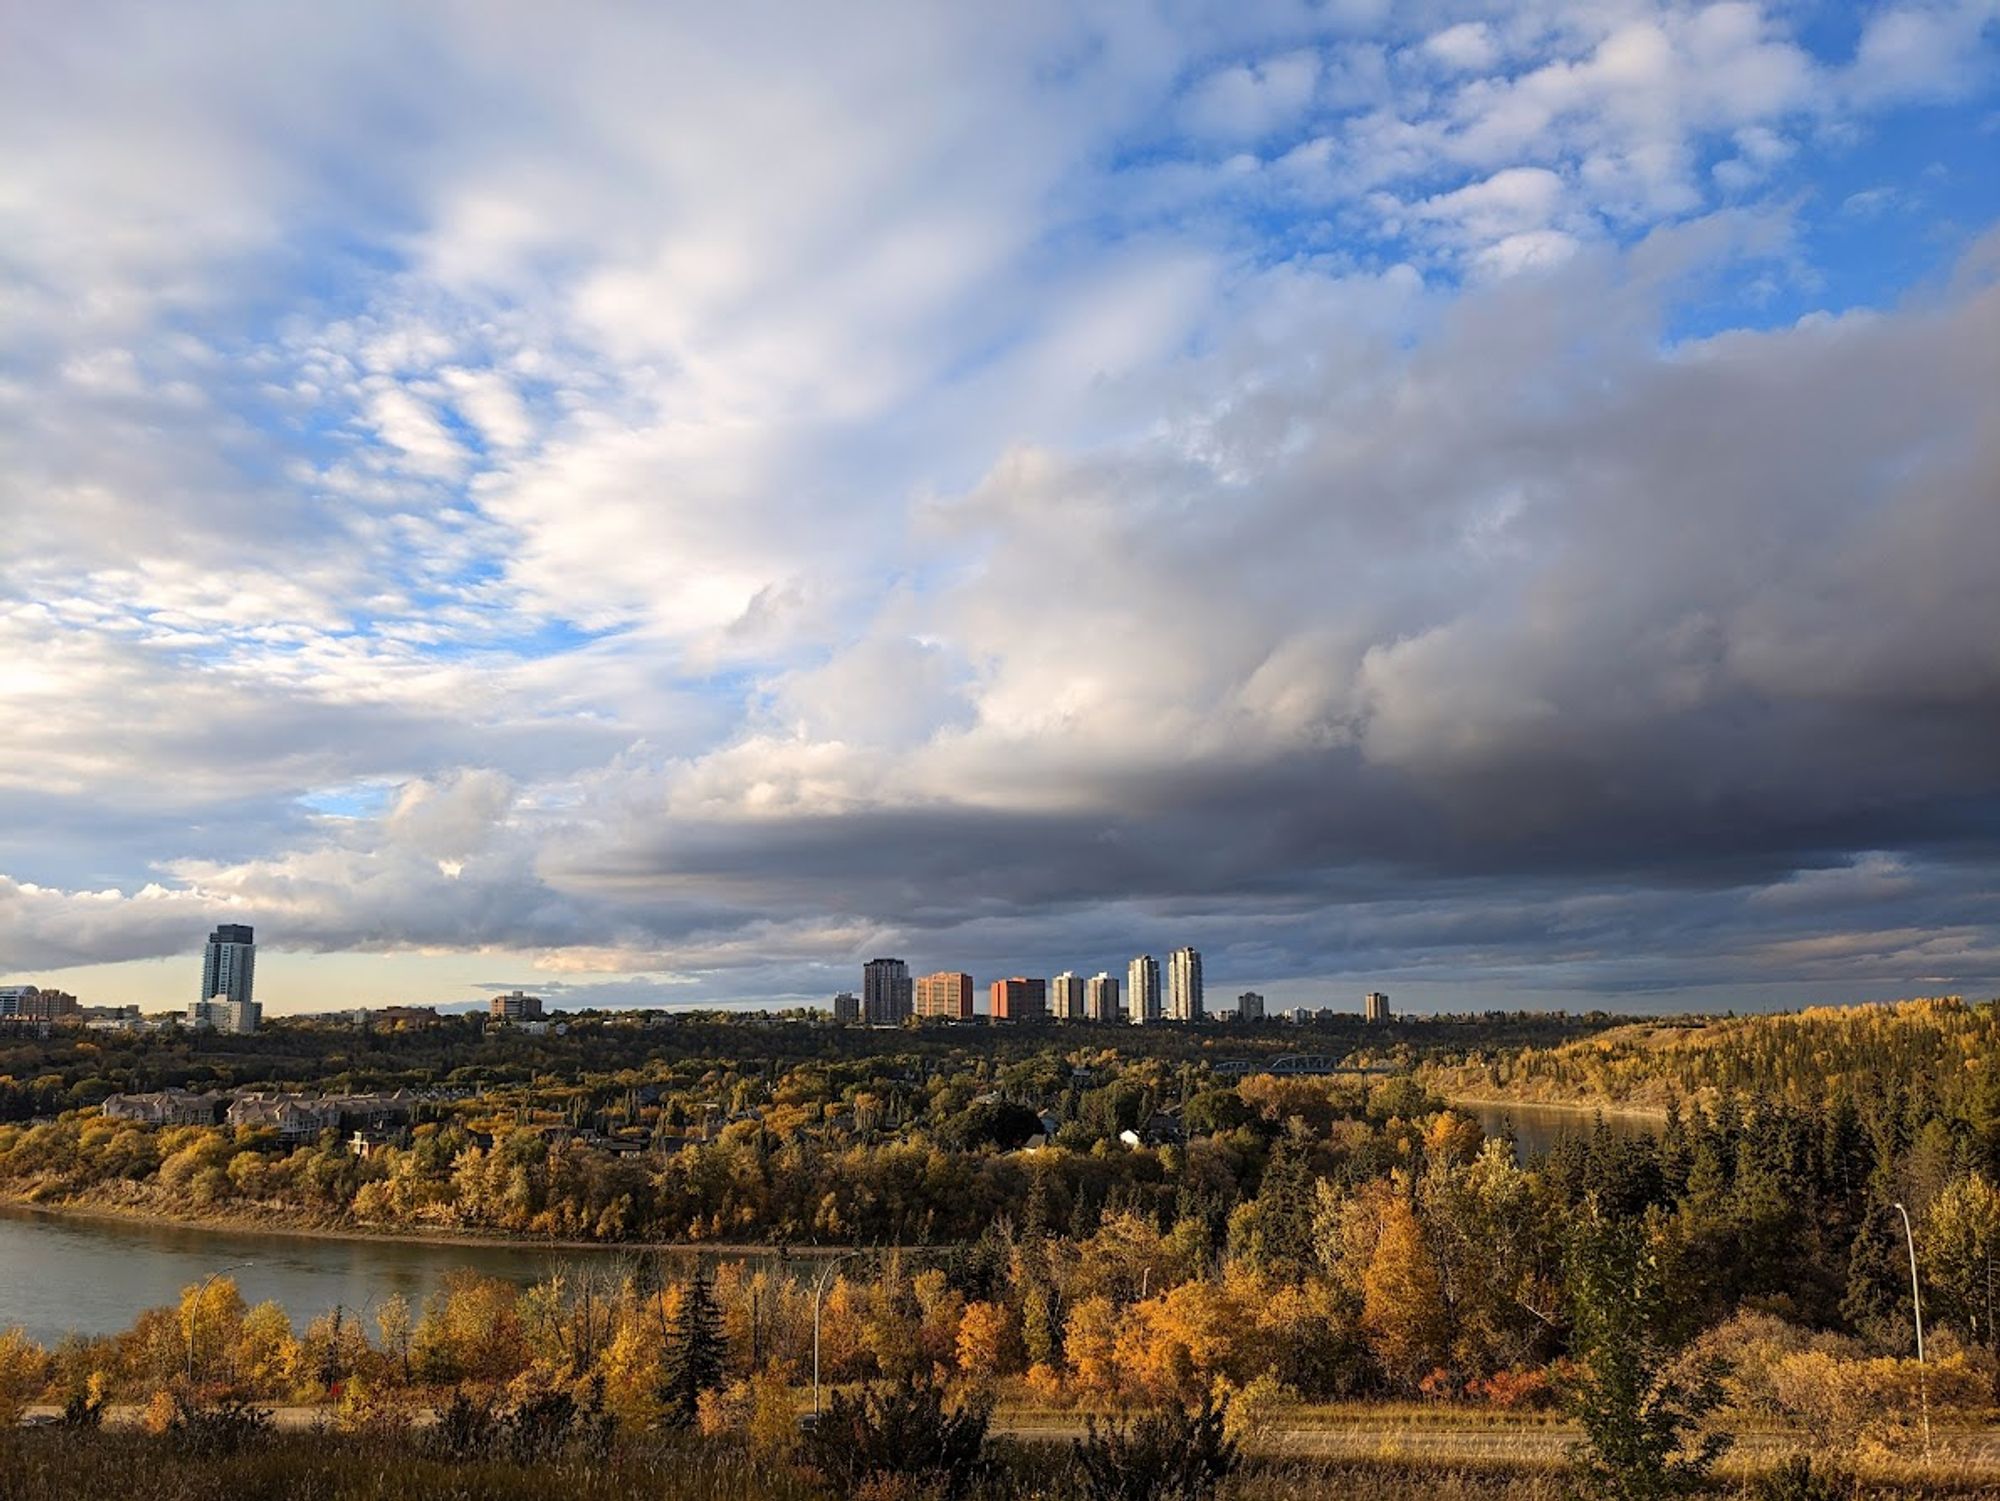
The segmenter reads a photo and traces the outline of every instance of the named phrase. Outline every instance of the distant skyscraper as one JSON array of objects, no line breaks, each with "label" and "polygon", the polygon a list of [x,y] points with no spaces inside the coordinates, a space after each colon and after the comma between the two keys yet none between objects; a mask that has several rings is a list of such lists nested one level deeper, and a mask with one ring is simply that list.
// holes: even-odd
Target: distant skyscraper
[{"label": "distant skyscraper", "polygon": [[956,1020],[971,1020],[974,1016],[974,983],[971,975],[963,972],[938,972],[916,979],[914,987],[915,1014],[921,1018],[944,1018]]},{"label": "distant skyscraper", "polygon": [[1085,996],[1086,982],[1074,973],[1066,971],[1054,977],[1049,986],[1049,1007],[1051,1016],[1058,1021],[1079,1021],[1085,1019]]},{"label": "distant skyscraper", "polygon": [[1380,992],[1371,992],[1366,995],[1364,1003],[1364,1020],[1368,1023],[1386,1023],[1392,1019],[1388,995]]},{"label": "distant skyscraper", "polygon": [[1048,1014],[1046,981],[1039,978],[1014,977],[993,982],[990,991],[990,1011],[993,1022],[1036,1021],[1045,1020]]},{"label": "distant skyscraper", "polygon": [[1259,993],[1247,990],[1238,997],[1237,1015],[1239,1021],[1261,1021],[1265,1019],[1265,1006],[1264,997]]},{"label": "distant skyscraper", "polygon": [[862,995],[864,1018],[869,1025],[898,1025],[913,1014],[913,987],[907,964],[897,958],[877,958],[865,963]]},{"label": "distant skyscraper", "polygon": [[1149,954],[1134,958],[1128,965],[1126,1002],[1129,1022],[1140,1025],[1156,1023],[1160,1018],[1160,969],[1157,961]]},{"label": "distant skyscraper", "polygon": [[225,923],[215,929],[208,942],[204,957],[202,989],[197,1001],[208,1002],[220,996],[234,1002],[248,1002],[253,999],[255,947],[252,926]]},{"label": "distant skyscraper", "polygon": [[854,993],[843,991],[835,996],[832,1003],[833,1017],[836,1024],[843,1025],[851,1025],[860,1022],[862,1009],[860,999]]},{"label": "distant skyscraper", "polygon": [[1205,1013],[1201,954],[1191,946],[1172,950],[1169,959],[1167,1016],[1171,1020],[1184,1023],[1198,1023],[1204,1020]]},{"label": "distant skyscraper", "polygon": [[1119,1021],[1120,1005],[1120,981],[1103,971],[1085,983],[1085,1015],[1090,1022],[1113,1023]]}]

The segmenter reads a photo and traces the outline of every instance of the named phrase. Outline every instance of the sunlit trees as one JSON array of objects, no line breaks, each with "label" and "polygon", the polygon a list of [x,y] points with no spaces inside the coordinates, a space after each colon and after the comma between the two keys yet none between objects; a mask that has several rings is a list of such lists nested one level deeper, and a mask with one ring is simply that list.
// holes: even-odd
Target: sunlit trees
[{"label": "sunlit trees", "polygon": [[1995,1321],[2000,1309],[2000,1194],[1983,1174],[1974,1173],[1952,1180],[1934,1199],[1926,1216],[1920,1251],[1928,1280],[1933,1288],[1932,1311],[1935,1317],[1955,1325],[1975,1341],[1992,1348],[2000,1346]]},{"label": "sunlit trees", "polygon": [[46,1353],[17,1328],[0,1332],[0,1427],[11,1427],[19,1423],[24,1407],[36,1398],[48,1380],[49,1367]]},{"label": "sunlit trees", "polygon": [[1378,1197],[1379,1227],[1375,1245],[1362,1276],[1364,1328],[1380,1364],[1391,1381],[1410,1389],[1444,1360],[1449,1345],[1450,1323],[1438,1270],[1422,1226],[1407,1198],[1400,1192]]}]

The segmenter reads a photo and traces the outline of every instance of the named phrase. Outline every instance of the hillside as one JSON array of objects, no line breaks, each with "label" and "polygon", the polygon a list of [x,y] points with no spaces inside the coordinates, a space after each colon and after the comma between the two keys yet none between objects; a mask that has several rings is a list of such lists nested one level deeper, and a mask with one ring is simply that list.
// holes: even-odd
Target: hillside
[{"label": "hillside", "polygon": [[1726,1093],[1769,1096],[1804,1106],[1878,1098],[1911,1090],[1929,1091],[1940,1105],[1969,1116],[2000,1114],[2000,1002],[1971,1004],[1955,996],[1742,1017],[1636,1023],[1559,1045],[1473,1053],[1459,1062],[1423,1064],[1417,1074],[1428,1088],[1447,1097],[1476,1096],[1549,1103],[1662,1106],[1672,1100],[1708,1102]]}]

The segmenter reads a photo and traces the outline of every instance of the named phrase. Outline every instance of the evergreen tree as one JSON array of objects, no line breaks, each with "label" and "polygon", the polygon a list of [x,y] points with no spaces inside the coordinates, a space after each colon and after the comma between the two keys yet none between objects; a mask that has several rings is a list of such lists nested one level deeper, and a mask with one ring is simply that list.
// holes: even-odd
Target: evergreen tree
[{"label": "evergreen tree", "polygon": [[663,1422],[670,1427],[690,1427],[696,1422],[700,1394],[720,1387],[726,1350],[721,1311],[717,1303],[709,1274],[699,1270],[683,1291],[680,1305],[666,1333],[659,1393],[663,1408]]}]

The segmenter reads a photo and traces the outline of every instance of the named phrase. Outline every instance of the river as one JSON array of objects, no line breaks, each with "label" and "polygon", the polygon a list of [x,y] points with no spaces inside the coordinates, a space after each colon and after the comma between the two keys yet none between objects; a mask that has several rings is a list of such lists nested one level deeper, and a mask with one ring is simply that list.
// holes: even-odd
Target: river
[{"label": "river", "polygon": [[46,1345],[67,1333],[102,1334],[123,1330],[145,1308],[176,1303],[183,1289],[226,1267],[249,1304],[275,1299],[298,1327],[335,1306],[367,1316],[393,1293],[402,1293],[415,1309],[455,1269],[465,1267],[526,1286],[566,1262],[608,1264],[633,1252],[614,1248],[548,1249],[463,1242],[420,1242],[322,1237],[180,1225],[169,1222],[87,1218],[0,1206],[0,1331],[16,1326]]},{"label": "river", "polygon": [[[1594,1131],[1599,1113],[1589,1107],[1515,1103],[1454,1102],[1454,1108],[1474,1117],[1488,1136],[1498,1136],[1510,1125],[1515,1136],[1517,1157],[1524,1162],[1531,1156],[1549,1150],[1564,1138]],[[1605,1113],[1602,1120],[1616,1137],[1657,1137],[1664,1123],[1659,1117],[1635,1113]]]}]

